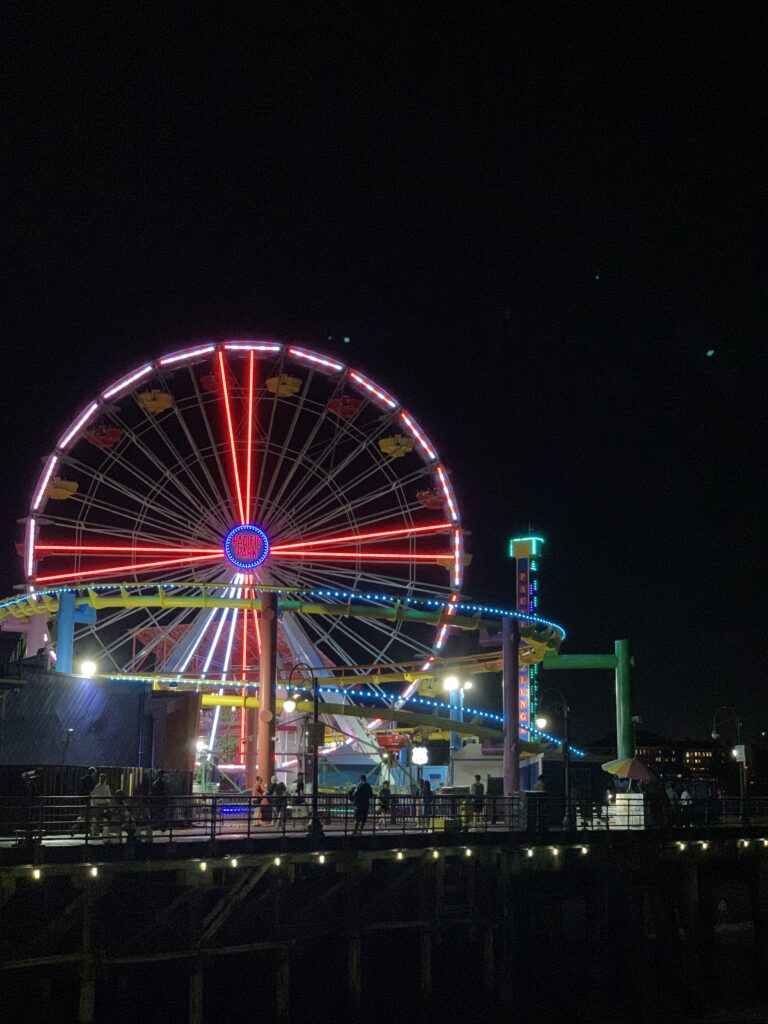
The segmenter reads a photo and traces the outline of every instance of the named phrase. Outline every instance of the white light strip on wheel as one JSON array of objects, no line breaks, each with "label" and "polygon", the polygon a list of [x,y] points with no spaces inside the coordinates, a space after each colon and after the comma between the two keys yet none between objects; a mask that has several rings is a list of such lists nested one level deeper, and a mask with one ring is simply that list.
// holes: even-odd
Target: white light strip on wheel
[{"label": "white light strip on wheel", "polygon": [[212,620],[221,609],[215,607],[211,612],[209,616],[192,647],[187,654],[185,659],[179,669],[180,674],[185,672],[187,668],[202,640]]},{"label": "white light strip on wheel", "polygon": [[319,366],[334,372],[339,372],[345,369],[343,365],[327,358],[319,356],[299,348],[291,347],[288,353],[299,359],[311,362]]},{"label": "white light strip on wheel", "polygon": [[242,342],[234,341],[223,344],[226,350],[243,351],[272,352],[277,352],[281,350],[282,344],[270,343]]},{"label": "white light strip on wheel", "polygon": [[101,397],[106,400],[116,396],[129,388],[132,384],[148,375],[152,370],[152,364],[146,364],[145,366],[119,381],[103,393]]},{"label": "white light strip on wheel", "polygon": [[67,432],[61,437],[56,447],[63,450],[76,435],[90,420],[96,412],[98,408],[98,402],[93,401],[75,421]]},{"label": "white light strip on wheel", "polygon": [[[239,609],[234,609],[234,613],[232,617],[221,678],[222,683],[226,680],[226,676],[229,665]],[[209,743],[209,749],[212,750],[214,745],[220,712],[220,707],[218,704],[215,708]],[[240,597],[243,589],[238,589],[236,597]],[[219,688],[219,695],[223,694],[224,688]]]},{"label": "white light strip on wheel", "polygon": [[229,608],[225,608],[222,617],[217,626],[212,643],[203,666],[203,674],[207,673],[213,658],[217,645],[230,610]]},{"label": "white light strip on wheel", "polygon": [[446,474],[442,466],[437,466],[437,472],[446,501],[448,505],[451,518],[454,522],[458,520],[458,516],[451,488],[448,481]]},{"label": "white light strip on wheel", "polygon": [[32,511],[37,511],[45,494],[45,492],[58,460],[58,456],[54,455],[50,457],[32,504]]},{"label": "white light strip on wheel", "polygon": [[397,404],[392,398],[364,377],[355,371],[351,370],[349,372],[350,378],[362,387],[370,394],[374,396],[387,407],[391,409],[396,408]]},{"label": "white light strip on wheel", "polygon": [[26,540],[25,559],[25,573],[27,578],[31,577],[33,573],[34,563],[35,539],[36,523],[35,518],[30,518],[28,524]]},{"label": "white light strip on wheel", "polygon": [[214,351],[216,346],[213,344],[209,344],[180,352],[164,357],[159,360],[159,365],[164,366],[179,363],[183,361],[192,359],[198,356],[210,353]]},{"label": "white light strip on wheel", "polygon": [[437,459],[437,454],[428,443],[424,435],[405,411],[401,411],[400,415],[408,431],[414,438],[420,446],[429,459]]}]

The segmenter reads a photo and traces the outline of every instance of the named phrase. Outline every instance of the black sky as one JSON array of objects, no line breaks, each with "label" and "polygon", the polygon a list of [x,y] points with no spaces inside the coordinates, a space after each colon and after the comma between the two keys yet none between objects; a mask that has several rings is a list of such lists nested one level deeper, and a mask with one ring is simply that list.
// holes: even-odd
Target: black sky
[{"label": "black sky", "polygon": [[[6,166],[4,378],[0,572],[5,592],[20,578],[13,547],[40,461],[62,428],[98,387],[141,360],[200,337],[267,334],[313,342],[366,369],[414,410],[452,468],[471,536],[470,593],[504,599],[509,582],[505,538],[531,523],[547,537],[542,610],[569,627],[568,651],[609,649],[614,637],[630,636],[637,658],[635,706],[649,729],[668,734],[707,734],[715,706],[734,703],[749,728],[768,719],[765,706],[766,311],[766,16],[762,6],[722,4],[268,4],[29,4],[7,66],[13,143]],[[568,690],[579,740],[602,734],[612,725],[609,678],[559,675],[554,681]]]}]

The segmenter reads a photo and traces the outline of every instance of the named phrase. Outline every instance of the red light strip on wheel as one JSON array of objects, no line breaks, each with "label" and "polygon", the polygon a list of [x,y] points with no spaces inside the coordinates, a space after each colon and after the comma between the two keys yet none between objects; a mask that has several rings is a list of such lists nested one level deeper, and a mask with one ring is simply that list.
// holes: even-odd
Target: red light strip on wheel
[{"label": "red light strip on wheel", "polygon": [[349,370],[349,377],[390,409],[396,408],[397,404],[391,397],[361,375],[355,371]]},{"label": "red light strip on wheel", "polygon": [[122,572],[135,572],[158,568],[166,568],[179,565],[203,562],[212,560],[210,555],[197,556],[164,560],[146,563],[120,565],[97,569],[90,569],[41,577],[37,577],[36,584],[45,583],[68,579],[79,579],[116,574]]},{"label": "red light strip on wheel", "polygon": [[348,552],[296,549],[285,551],[272,548],[270,554],[280,558],[303,557],[326,560],[342,559],[347,560],[404,561],[419,561],[436,562],[440,560],[446,560],[451,556],[444,551],[430,554],[422,554],[379,552]]},{"label": "red light strip on wheel", "polygon": [[254,384],[254,371],[255,359],[254,354],[251,350],[249,357],[249,390],[248,413],[247,452],[246,489],[246,500],[245,523],[250,523],[251,480],[252,466],[252,446],[253,424]]},{"label": "red light strip on wheel", "polygon": [[58,456],[54,455],[50,457],[36,493],[33,499],[32,507],[32,511],[37,511],[41,503],[54,469],[58,462]]},{"label": "red light strip on wheel", "polygon": [[405,411],[401,411],[400,415],[408,431],[414,438],[420,446],[429,459],[437,459],[437,454],[428,443],[424,435]]},{"label": "red light strip on wheel", "polygon": [[272,553],[278,553],[287,552],[296,548],[306,549],[312,547],[318,547],[351,541],[358,541],[436,532],[447,531],[452,527],[446,523],[438,523],[423,526],[398,528],[388,530],[371,532],[359,534],[331,535],[330,537],[314,540],[291,542],[279,545],[272,545],[270,549]]},{"label": "red light strip on wheel", "polygon": [[227,423],[230,441],[232,458],[241,523],[245,523],[244,509],[241,490],[234,435],[224,361],[223,353],[219,350],[218,356],[225,406]]},{"label": "red light strip on wheel", "polygon": [[458,520],[458,515],[450,486],[448,482],[446,474],[442,466],[437,466],[437,472],[446,501],[448,505],[451,518],[454,522]]},{"label": "red light strip on wheel", "polygon": [[203,555],[224,557],[221,548],[212,548],[202,547],[198,548],[174,546],[161,547],[149,546],[117,545],[76,545],[44,543],[37,545],[37,550],[52,553],[79,553],[100,554],[123,553],[150,555],[164,554],[175,555]]},{"label": "red light strip on wheel", "polygon": [[299,348],[291,347],[288,353],[299,359],[311,362],[333,372],[338,372],[343,370],[344,366],[341,364],[326,358],[318,356],[305,350]]}]

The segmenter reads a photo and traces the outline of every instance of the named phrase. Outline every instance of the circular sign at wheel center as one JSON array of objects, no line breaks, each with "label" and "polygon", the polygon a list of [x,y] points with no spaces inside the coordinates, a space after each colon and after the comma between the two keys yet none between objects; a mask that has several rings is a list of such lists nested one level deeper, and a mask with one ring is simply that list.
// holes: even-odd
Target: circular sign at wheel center
[{"label": "circular sign at wheel center", "polygon": [[267,535],[260,527],[250,524],[234,526],[226,536],[224,543],[224,553],[229,562],[236,568],[243,571],[250,571],[263,564],[269,553],[270,544]]}]

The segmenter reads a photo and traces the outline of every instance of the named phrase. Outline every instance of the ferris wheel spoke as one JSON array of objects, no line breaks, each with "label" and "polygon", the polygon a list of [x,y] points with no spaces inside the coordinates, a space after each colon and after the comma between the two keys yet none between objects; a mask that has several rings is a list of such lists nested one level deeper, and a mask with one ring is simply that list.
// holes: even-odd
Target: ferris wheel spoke
[{"label": "ferris wheel spoke", "polygon": [[[402,493],[402,489],[425,475],[424,468],[403,478],[398,479],[387,465],[379,463],[369,466],[353,479],[344,482],[344,501],[343,512],[350,512],[396,493]],[[311,520],[315,529],[320,529],[338,517],[340,509],[334,502],[333,496],[327,493],[325,497],[321,497],[325,482],[321,480],[310,498],[311,504],[307,506],[303,501],[292,509],[294,521],[300,524]],[[383,474],[385,481],[374,490],[356,494],[358,490],[371,479]]]},{"label": "ferris wheel spoke", "polygon": [[286,575],[285,586],[297,585],[303,588],[309,586],[320,588],[336,589],[340,586],[352,591],[365,592],[389,587],[407,595],[418,592],[424,594],[433,594],[437,596],[446,596],[451,591],[448,585],[443,586],[422,580],[417,581],[412,575],[398,577],[372,572],[340,567],[324,567],[313,564],[310,570],[302,566],[299,575],[293,574],[292,580]]},{"label": "ferris wheel spoke", "polygon": [[[183,413],[180,403],[174,401],[173,408],[174,414],[187,441],[190,452],[194,453],[196,464],[206,480],[210,488],[210,494],[215,506],[218,507],[221,493],[196,440]],[[188,371],[197,400],[197,409],[206,425],[208,424],[203,401],[193,369],[189,366]],[[223,469],[211,437],[211,448],[219,469],[223,475]],[[222,517],[217,517],[216,523],[219,528],[225,532],[228,525]],[[225,488],[227,482],[223,481]]]},{"label": "ferris wheel spoke", "polygon": [[[190,519],[184,517],[174,509],[170,509],[156,500],[159,496],[159,482],[147,477],[147,491],[143,494],[132,489],[123,482],[94,471],[83,463],[75,463],[76,469],[92,481],[92,487],[105,487],[117,494],[121,495],[141,510],[151,507],[154,513],[160,515],[170,522],[165,528],[171,529],[170,524],[174,524],[176,529],[189,530]],[[81,498],[76,493],[74,502],[88,506],[94,501],[90,492]],[[117,513],[121,507],[101,497],[104,506]],[[204,523],[205,519],[198,509],[196,521]],[[122,510],[122,515],[131,515],[130,511]],[[134,522],[137,516],[134,512],[133,516]]]},{"label": "ferris wheel spoke", "polygon": [[[253,451],[254,404],[255,400],[254,388],[255,368],[255,354],[252,350],[249,354],[248,381],[247,442],[246,485],[246,497],[245,522],[250,524],[251,518]],[[247,614],[244,619],[247,623]]]},{"label": "ferris wheel spoke", "polygon": [[[308,376],[303,385],[300,396],[293,406],[293,413],[290,424],[281,444],[276,466],[271,473],[267,488],[262,499],[264,505],[268,506],[275,481],[279,478],[286,452],[289,450],[296,427],[302,416],[314,377],[314,371],[310,368],[308,372]],[[322,417],[316,419],[315,428],[317,426]]]},{"label": "ferris wheel spoke", "polygon": [[350,534],[332,534],[321,538],[276,544],[271,548],[273,555],[286,554],[293,550],[323,549],[350,542],[361,543],[374,540],[382,542],[398,538],[404,538],[417,535],[432,534],[450,531],[452,526],[444,521],[439,523],[420,525],[415,525]]},{"label": "ferris wheel spoke", "polygon": [[[375,523],[386,523],[396,518],[402,521],[413,521],[413,513],[422,513],[422,506],[416,502],[407,500],[404,489],[418,482],[426,474],[421,470],[399,480],[396,485],[388,482],[373,490],[351,498],[347,491],[344,496],[344,505],[340,507],[324,500],[315,508],[308,509],[302,517],[296,517],[293,531],[288,531],[281,540],[288,540],[297,532],[307,539],[313,539],[315,534],[325,531],[342,516],[348,518],[353,515],[356,526],[363,527]],[[382,509],[379,504],[386,499],[390,499],[394,501],[389,510]],[[375,510],[365,515],[360,514],[361,510],[370,505],[376,505]],[[327,505],[330,509],[323,516],[322,511]]]},{"label": "ferris wheel spoke", "polygon": [[[175,481],[178,488],[182,488],[191,503],[201,503],[201,507],[206,509],[210,515],[217,506],[217,498],[212,479],[182,415],[179,402],[174,402],[172,406],[174,416],[190,446],[190,452],[194,459],[195,472],[185,457],[171,439],[159,418],[142,409],[145,417],[145,427],[150,428],[153,435],[159,437],[166,450],[171,453],[178,471]],[[138,431],[131,431],[131,439],[148,459],[163,473],[168,472],[168,467],[145,442]],[[212,483],[212,491],[208,493],[201,483],[201,474]],[[178,473],[183,473],[189,484],[185,484],[178,478]],[[220,529],[226,525],[219,519],[218,524]],[[197,498],[193,496],[190,486],[195,490]]]},{"label": "ferris wheel spoke", "polygon": [[210,449],[218,466],[222,489],[230,510],[231,518],[235,519],[235,503],[229,481],[228,475],[225,471],[219,451],[219,445],[214,437],[207,411],[205,402],[201,394],[199,384],[195,375],[190,370],[190,374],[197,401],[197,407],[201,416],[210,444]]},{"label": "ferris wheel spoke", "polygon": [[[318,496],[329,484],[334,483],[339,476],[358,458],[367,450],[374,454],[374,462],[372,466],[369,462],[364,471],[356,478],[351,481],[344,479],[344,490],[348,492],[353,490],[359,481],[365,480],[382,469],[386,472],[386,465],[380,458],[380,453],[374,451],[373,442],[376,438],[367,438],[363,442],[355,445],[347,455],[330,471],[326,470],[322,462],[313,458],[311,462],[317,482],[306,492],[297,491],[292,502],[292,512],[294,516],[299,516],[302,510],[315,503]],[[391,477],[394,484],[395,478]]]},{"label": "ferris wheel spoke", "polygon": [[114,576],[124,572],[132,574],[159,569],[166,569],[177,566],[208,562],[212,561],[211,555],[199,555],[174,558],[142,563],[126,564],[90,569],[77,570],[66,573],[54,574],[36,577],[36,582],[40,584],[79,579],[90,579],[97,576]]},{"label": "ferris wheel spoke", "polygon": [[[303,464],[312,445],[320,430],[329,419],[329,406],[327,402],[320,415],[316,417],[313,425],[303,445],[291,458],[289,470],[281,483],[278,491],[274,498],[274,505],[278,508],[299,467]],[[282,445],[276,468],[272,475],[267,493],[265,497],[265,505],[269,502],[274,483],[279,477],[283,462],[296,425],[309,392],[309,380],[302,394],[301,402],[297,404],[289,434],[284,445]],[[343,388],[343,380],[338,382],[334,392],[334,398]]]},{"label": "ferris wheel spoke", "polygon": [[[83,509],[78,519],[46,514],[45,518],[48,525],[77,531],[78,535],[85,533],[97,533],[102,537],[106,531],[111,536],[137,538],[148,543],[177,540],[179,533],[179,529],[147,514],[147,506],[131,509],[91,496],[82,499],[76,495],[70,499],[74,508]],[[109,526],[102,521],[91,523],[84,517],[89,510],[109,515]],[[120,527],[115,525],[115,520],[123,519],[130,523],[130,527]],[[143,527],[150,527],[156,532],[148,533]],[[186,523],[186,533],[190,524]],[[219,540],[214,535],[212,539]]]},{"label": "ferris wheel spoke", "polygon": [[238,461],[229,391],[227,380],[227,370],[225,365],[223,352],[220,348],[217,357],[226,418],[232,465],[234,476],[235,489],[240,524],[245,522],[245,510],[239,472]]},{"label": "ferris wheel spoke", "polygon": [[[200,497],[193,494],[177,473],[172,473],[167,465],[144,441],[137,430],[133,429],[124,418],[115,413],[110,417],[124,432],[127,439],[158,471],[160,477],[154,478],[129,461],[121,451],[114,449],[110,456],[110,463],[118,466],[145,485],[149,494],[157,492],[161,481],[173,486],[181,499],[201,512],[208,509],[211,503],[207,496],[203,495],[203,504],[200,503]],[[174,450],[157,419],[146,413],[145,428],[161,439],[176,458],[179,470],[186,470],[183,458]]]},{"label": "ferris wheel spoke", "polygon": [[[191,471],[186,459],[177,448],[163,428],[161,419],[142,409],[145,419],[145,427],[150,428],[153,435],[157,436],[175,461],[178,472],[173,477],[175,485],[185,496],[190,503],[209,510],[214,504],[214,497],[201,486],[199,476]],[[131,440],[148,460],[152,462],[164,475],[169,473],[168,465],[146,444],[138,431],[130,431]],[[188,485],[181,480],[179,474],[183,473],[196,492],[196,498]],[[176,419],[181,423],[180,414],[177,409],[178,403],[174,402],[172,407],[176,411]],[[200,464],[199,453],[193,448],[196,466]],[[126,424],[125,429],[130,430]]]}]

